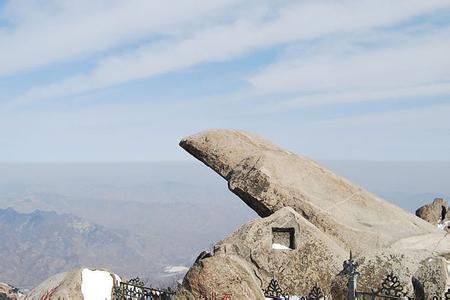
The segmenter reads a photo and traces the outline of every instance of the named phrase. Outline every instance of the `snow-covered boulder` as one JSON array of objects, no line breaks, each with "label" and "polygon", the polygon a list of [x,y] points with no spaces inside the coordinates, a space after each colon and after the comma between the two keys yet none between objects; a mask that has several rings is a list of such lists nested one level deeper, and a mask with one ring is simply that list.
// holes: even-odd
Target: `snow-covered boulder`
[{"label": "snow-covered boulder", "polygon": [[78,300],[95,300],[102,299],[111,300],[112,298],[113,287],[120,284],[121,278],[115,274],[105,270],[98,270],[86,268],[78,268],[71,271],[54,275],[43,282],[29,293],[25,299],[55,299]]}]

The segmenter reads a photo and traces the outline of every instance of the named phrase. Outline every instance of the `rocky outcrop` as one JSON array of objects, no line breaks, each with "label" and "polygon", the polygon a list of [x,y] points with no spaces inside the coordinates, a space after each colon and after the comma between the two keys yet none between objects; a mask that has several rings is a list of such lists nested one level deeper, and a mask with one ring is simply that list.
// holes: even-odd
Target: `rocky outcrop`
[{"label": "rocky outcrop", "polygon": [[[450,256],[450,238],[435,226],[393,205],[355,185],[305,157],[286,151],[255,135],[235,130],[211,130],[182,139],[180,146],[211,168],[228,181],[228,187],[263,218],[246,224],[233,234],[216,245],[213,256],[197,261],[184,278],[182,295],[187,298],[200,296],[202,291],[219,292],[244,293],[245,298],[262,299],[261,289],[267,286],[271,278],[276,277],[283,286],[283,290],[292,295],[307,295],[310,288],[316,283],[320,285],[326,294],[333,294],[333,299],[345,299],[346,282],[340,272],[350,250],[355,252],[355,260],[360,263],[359,289],[368,291],[379,286],[387,274],[394,272],[408,295],[412,295],[415,289],[427,276],[422,267],[429,258]],[[429,294],[431,288],[423,286],[422,291]],[[439,285],[448,279],[439,277]]]},{"label": "rocky outcrop", "polygon": [[431,204],[427,204],[423,206],[416,210],[416,216],[417,216],[430,223],[439,227],[437,228],[444,229],[450,232],[450,209],[446,201],[442,198],[436,198]]},{"label": "rocky outcrop", "polygon": [[6,283],[0,282],[0,299],[3,300],[20,300],[24,299],[25,295],[17,288]]},{"label": "rocky outcrop", "polygon": [[440,222],[446,218],[447,210],[448,210],[447,203],[444,199],[440,198],[436,198],[431,204],[428,204],[423,206],[416,210],[416,216],[417,216],[432,224],[436,225]]},{"label": "rocky outcrop", "polygon": [[356,258],[359,265],[358,287],[363,291],[369,291],[372,289],[381,289],[383,281],[387,279],[389,274],[397,277],[399,283],[403,288],[402,292],[410,297],[414,296],[414,288],[412,278],[419,269],[421,261],[425,260],[429,256],[429,252],[424,250],[405,250],[393,248],[388,248],[368,252]]},{"label": "rocky outcrop", "polygon": [[25,300],[44,299],[88,300],[105,299],[110,300],[112,297],[112,289],[119,284],[121,280],[119,276],[104,270],[93,270],[86,268],[79,268],[71,271],[54,275],[43,282],[26,295]]},{"label": "rocky outcrop", "polygon": [[282,149],[255,135],[235,130],[210,130],[185,138],[180,142],[180,146],[211,168],[228,181],[229,189],[238,196],[262,217],[268,216],[283,207],[290,206],[323,232],[330,236],[345,249],[357,251],[364,251],[368,249],[385,247],[402,238],[435,232],[436,228],[424,221],[381,199],[321,166],[309,159]]},{"label": "rocky outcrop", "polygon": [[[201,260],[195,264],[185,277],[183,285],[197,297],[201,297],[201,293],[208,294],[215,293],[219,294],[232,293],[236,296],[245,295],[244,299],[263,299],[262,289],[266,289],[273,277],[283,284],[283,290],[291,295],[307,295],[315,284],[326,287],[324,291],[330,293],[331,280],[341,269],[342,261],[347,257],[347,252],[290,207],[285,207],[268,217],[250,222],[215,246],[213,256]],[[234,278],[241,278],[237,282]],[[232,279],[231,283],[226,278]],[[243,286],[240,281],[245,282]]]},{"label": "rocky outcrop", "polygon": [[251,265],[237,256],[229,255],[217,255],[197,261],[185,276],[182,289],[176,294],[175,299],[228,299],[224,296],[228,295],[235,299],[249,299],[262,300],[264,297],[256,276],[251,269]]},{"label": "rocky outcrop", "polygon": [[444,293],[450,288],[449,284],[450,276],[449,272],[450,270],[448,263],[444,257],[430,257],[422,261],[417,271],[414,275],[414,278],[416,278],[420,284],[419,288],[423,290],[424,299],[434,299],[433,297],[437,297],[436,299],[441,299]]}]

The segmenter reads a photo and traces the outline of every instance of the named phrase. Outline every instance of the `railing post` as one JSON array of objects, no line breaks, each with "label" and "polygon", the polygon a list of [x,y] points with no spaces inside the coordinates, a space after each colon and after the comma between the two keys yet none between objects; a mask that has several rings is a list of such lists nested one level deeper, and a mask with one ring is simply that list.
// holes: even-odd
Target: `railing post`
[{"label": "railing post", "polygon": [[353,260],[352,256],[352,252],[350,252],[350,258],[343,263],[343,274],[347,275],[348,279],[347,284],[347,299],[350,300],[355,300],[356,298],[357,282],[357,275],[360,275],[357,271],[358,263]]}]

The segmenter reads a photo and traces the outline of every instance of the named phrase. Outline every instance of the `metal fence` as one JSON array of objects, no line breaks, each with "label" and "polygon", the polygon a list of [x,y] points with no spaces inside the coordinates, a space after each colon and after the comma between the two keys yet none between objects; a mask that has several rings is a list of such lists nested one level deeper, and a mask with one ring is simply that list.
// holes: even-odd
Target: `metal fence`
[{"label": "metal fence", "polygon": [[113,292],[114,299],[119,300],[170,300],[175,293],[169,289],[165,290],[157,289],[145,286],[144,282],[137,277],[126,282],[120,282],[120,286],[114,287]]},{"label": "metal fence", "polygon": [[[369,291],[358,290],[357,282],[358,270],[358,264],[353,258],[350,252],[350,258],[343,263],[343,268],[340,274],[347,276],[347,300],[371,300],[394,299],[407,299],[424,300],[423,295],[407,295],[406,289],[402,285],[398,277],[392,272],[388,273],[378,287]],[[125,282],[121,282],[119,286],[115,287],[113,291],[114,299],[119,300],[170,300],[175,293],[169,289],[164,290],[147,287],[138,277]],[[275,277],[273,277],[267,287],[262,291],[267,299],[290,300],[324,300],[331,299],[330,295],[325,295],[320,287],[316,283],[311,289],[308,295],[290,295],[283,291],[282,287]],[[426,300],[450,300],[450,289],[443,295],[436,295],[431,298]],[[211,297],[207,296],[203,299],[219,299],[215,294]],[[224,299],[232,299],[231,294],[227,295]]]},{"label": "metal fence", "polygon": [[[265,298],[281,300],[288,300],[294,297],[290,296],[286,293],[284,293],[280,286],[278,282],[275,278],[272,278],[267,288],[263,290]],[[307,296],[296,296],[295,295],[295,299],[304,300],[321,300],[329,298],[327,297],[323,294],[323,293],[321,289],[318,285],[315,285],[311,290]]]}]

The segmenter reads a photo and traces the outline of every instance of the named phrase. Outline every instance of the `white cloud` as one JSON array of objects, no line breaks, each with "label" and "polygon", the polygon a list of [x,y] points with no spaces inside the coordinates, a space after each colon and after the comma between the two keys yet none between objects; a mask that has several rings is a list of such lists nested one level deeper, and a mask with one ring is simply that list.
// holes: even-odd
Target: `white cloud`
[{"label": "white cloud", "polygon": [[[280,99],[259,104],[251,114],[272,113],[303,107],[325,106],[335,104],[344,104],[379,101],[396,101],[408,99],[426,99],[429,97],[440,97],[450,95],[450,83],[439,83],[437,84],[430,84],[419,86],[400,88],[394,88],[375,90],[353,90],[342,92],[330,91],[332,92],[324,92],[313,95],[296,96],[284,99]],[[250,94],[252,98],[256,96]]]},{"label": "white cloud", "polygon": [[[27,92],[21,100],[33,100],[64,96],[99,89],[137,79],[146,78],[158,74],[182,69],[202,63],[232,59],[258,49],[325,37],[336,34],[356,34],[399,23],[419,14],[425,14],[450,5],[442,1],[421,1],[417,0],[387,1],[303,1],[271,8],[268,15],[269,6],[263,2],[256,2],[268,7],[257,11],[257,13],[244,10],[233,13],[228,12],[230,16],[237,15],[226,24],[221,23],[205,28],[198,27],[190,33],[172,37],[157,43],[151,43],[120,55],[113,55],[101,59],[92,71],[67,78],[50,86],[38,87]],[[113,34],[114,30],[106,32],[115,37],[113,40],[91,42],[96,38],[103,35],[102,28],[115,23],[117,16],[108,16],[103,27],[95,15],[86,21],[89,25],[83,27],[70,43],[57,46],[61,51],[53,55],[47,55],[47,60],[57,57],[60,52],[67,56],[70,47],[77,49],[78,54],[84,51],[94,51],[89,44],[96,44],[97,49],[110,47],[110,44],[122,42],[128,38],[127,31],[112,26],[124,35]],[[135,26],[132,31],[140,32],[141,26],[149,26],[146,32],[153,30],[169,32],[175,27],[166,20],[176,17],[176,12],[180,13],[186,8],[173,5],[175,13],[171,12],[169,17],[158,22],[152,27],[144,22],[148,17],[139,22],[133,19]],[[271,79],[270,75],[262,74],[252,80],[255,85],[266,82],[264,76]],[[82,32],[87,32],[93,27],[93,33],[82,39]],[[131,10],[123,14],[122,19],[137,13]],[[198,12],[187,9],[187,15],[198,16]],[[80,50],[76,46],[81,40],[86,47]],[[327,72],[327,67],[322,66],[322,72]],[[159,14],[166,15],[162,7]],[[313,78],[317,82],[324,82],[319,78]],[[65,40],[59,36],[58,43]],[[289,75],[289,69],[282,69]],[[139,7],[135,10],[146,11]],[[358,61],[354,62],[358,68]],[[119,24],[126,23],[127,19]],[[277,84],[276,79],[272,84]]]},{"label": "white cloud", "polygon": [[[263,112],[289,109],[297,107],[327,105],[331,104],[387,100],[413,99],[445,96],[450,94],[450,62],[446,53],[450,53],[450,31],[446,29],[435,33],[406,38],[402,37],[399,42],[391,43],[375,49],[358,48],[345,51],[351,47],[338,47],[333,50],[326,44],[314,49],[313,54],[300,57],[296,57],[291,53],[261,70],[249,78],[252,88],[252,97],[264,95],[279,95],[278,100],[264,105],[260,105],[259,112]],[[359,44],[357,39],[353,44]]]},{"label": "white cloud", "polygon": [[450,81],[450,62],[447,57],[450,52],[450,32],[447,30],[431,37],[410,37],[409,40],[375,49],[363,49],[346,53],[336,49],[330,50],[327,44],[318,50],[311,56],[294,58],[290,57],[284,58],[261,71],[250,79],[252,86],[257,90],[265,92],[287,92],[291,91],[302,92],[320,92],[350,90],[361,90],[402,88]]},{"label": "white cloud", "polygon": [[233,7],[236,1],[214,0],[216,1],[185,0],[157,1],[137,0],[125,1],[83,0],[77,1],[65,0],[61,1],[51,0],[47,2],[19,0],[8,2],[1,15],[11,24],[0,32],[0,76],[8,75],[53,63],[81,58],[116,47],[123,47],[128,43],[155,35],[176,35],[185,31],[189,28],[204,24],[209,17],[219,14],[226,7]]},{"label": "white cloud", "polygon": [[[1,84],[3,99],[30,83],[16,84],[22,80],[18,73],[62,62],[79,64],[87,61],[92,68],[88,71],[59,77],[52,85],[38,85],[53,76],[37,81],[27,78],[35,88],[24,87],[21,101],[57,99],[62,101],[20,106],[12,101],[0,109],[0,148],[2,160],[13,161],[121,160],[186,159],[185,154],[175,146],[181,136],[207,128],[232,127],[256,132],[282,143],[288,148],[316,157],[363,159],[447,159],[450,150],[448,140],[450,107],[446,105],[434,106],[425,103],[430,97],[450,95],[449,62],[445,55],[450,52],[449,29],[422,22],[433,18],[425,16],[450,6],[448,1],[392,0],[296,1],[205,1],[175,0],[170,2],[105,0],[50,0],[13,0],[0,14],[0,35],[0,79],[18,86],[9,89],[8,84]],[[185,69],[203,63],[232,60],[259,50],[276,46],[284,51],[269,65],[259,64],[246,88],[216,95],[206,92],[194,100],[166,94],[166,87],[146,96],[140,90],[124,99],[123,89],[116,94],[90,92],[131,81]],[[330,119],[329,109],[312,109],[313,115],[302,118],[306,113],[300,109],[284,114],[273,114],[274,110],[304,106],[411,98],[424,98],[420,108],[406,110],[408,105],[398,104],[399,111],[351,117],[346,113],[344,118],[323,122],[318,120]],[[201,88],[203,83],[192,79],[195,89]],[[64,97],[81,93],[86,94],[69,100]],[[240,69],[232,74],[247,79]],[[416,16],[422,21],[415,25],[410,19]],[[67,74],[66,64],[61,64],[62,73]]]}]

